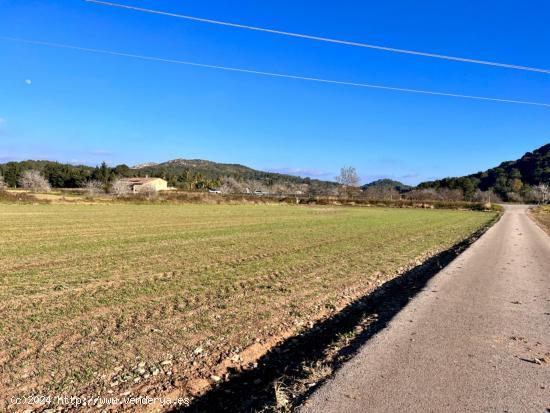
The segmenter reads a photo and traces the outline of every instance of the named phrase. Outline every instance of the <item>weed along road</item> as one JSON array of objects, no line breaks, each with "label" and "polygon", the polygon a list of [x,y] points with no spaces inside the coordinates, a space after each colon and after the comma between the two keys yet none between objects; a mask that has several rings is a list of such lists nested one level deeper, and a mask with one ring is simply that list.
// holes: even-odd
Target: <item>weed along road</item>
[{"label": "weed along road", "polygon": [[301,409],[301,413],[318,412],[473,411],[514,412],[547,412],[550,407],[550,238],[527,216],[527,206],[506,206],[504,215],[489,231],[453,262],[433,278],[422,291],[382,331],[363,346],[356,356],[342,367],[333,378],[320,387]]}]

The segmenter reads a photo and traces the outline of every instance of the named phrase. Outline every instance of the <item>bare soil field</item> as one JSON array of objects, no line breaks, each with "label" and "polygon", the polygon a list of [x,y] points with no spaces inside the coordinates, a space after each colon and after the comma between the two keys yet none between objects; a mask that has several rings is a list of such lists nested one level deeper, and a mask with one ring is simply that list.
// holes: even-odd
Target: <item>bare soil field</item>
[{"label": "bare soil field", "polygon": [[[428,257],[457,243],[491,221],[496,212],[318,206],[260,205],[214,205],[52,204],[28,205],[0,204],[0,398],[5,404],[0,410],[20,411],[41,406],[17,405],[10,402],[14,396],[37,395],[115,395],[142,394],[192,397],[228,377],[232,369],[247,368],[280,339],[304,329],[339,307],[340,303],[362,295]],[[85,406],[80,409],[97,411],[99,406]]]}]

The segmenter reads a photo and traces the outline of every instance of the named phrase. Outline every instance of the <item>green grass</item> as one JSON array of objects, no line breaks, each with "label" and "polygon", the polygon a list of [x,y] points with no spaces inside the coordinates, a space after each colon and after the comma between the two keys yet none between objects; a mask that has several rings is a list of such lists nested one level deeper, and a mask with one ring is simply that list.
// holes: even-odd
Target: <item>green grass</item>
[{"label": "green grass", "polygon": [[247,347],[256,339],[290,329],[296,321],[313,319],[336,302],[343,294],[354,295],[372,288],[427,253],[445,249],[468,236],[491,220],[495,214],[469,211],[324,207],[304,207],[281,205],[136,205],[129,204],[83,205],[20,205],[0,204],[0,360],[3,376],[0,387],[0,395],[17,394],[30,389],[45,391],[60,390],[77,392],[83,389],[107,389],[115,366],[131,367],[139,357],[153,367],[169,356],[179,363],[179,374],[186,378],[195,347],[202,345],[209,356],[198,362],[207,365],[236,347]]}]

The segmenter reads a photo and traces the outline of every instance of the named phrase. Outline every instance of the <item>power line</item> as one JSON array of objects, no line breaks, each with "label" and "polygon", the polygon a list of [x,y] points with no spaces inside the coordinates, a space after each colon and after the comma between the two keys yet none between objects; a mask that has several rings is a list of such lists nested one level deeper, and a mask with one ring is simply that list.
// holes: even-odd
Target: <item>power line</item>
[{"label": "power line", "polygon": [[546,69],[503,63],[452,56],[389,47],[378,45],[349,41],[296,33],[277,30],[209,19],[144,8],[97,0],[83,0],[89,3],[93,3],[101,5],[126,9],[148,13],[167,16],[194,21],[250,30],[263,32],[280,35],[306,39],[350,46],[380,50],[389,52],[413,55],[448,60],[453,61],[491,66],[510,69],[550,74],[550,70]]},{"label": "power line", "polygon": [[24,43],[93,53],[132,58],[150,61],[167,63],[222,70],[226,71],[289,79],[309,81],[332,84],[375,89],[430,95],[442,96],[487,101],[528,105],[546,107],[550,107],[550,103],[524,101],[480,96],[468,95],[455,93],[405,88],[388,86],[320,78],[263,71],[208,64],[172,59],[149,56],[99,49],[82,47],[71,45],[32,40],[0,36],[0,40]]}]

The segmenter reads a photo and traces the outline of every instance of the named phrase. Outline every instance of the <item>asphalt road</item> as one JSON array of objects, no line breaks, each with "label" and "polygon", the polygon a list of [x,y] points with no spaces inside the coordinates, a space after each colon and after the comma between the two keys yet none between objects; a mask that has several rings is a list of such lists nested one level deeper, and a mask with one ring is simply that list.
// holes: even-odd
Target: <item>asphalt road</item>
[{"label": "asphalt road", "polygon": [[550,238],[528,216],[525,206],[507,206],[504,216],[464,253],[434,277],[420,293],[392,320],[388,326],[374,337],[328,381],[316,391],[299,411],[304,412],[550,412]]}]

